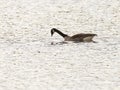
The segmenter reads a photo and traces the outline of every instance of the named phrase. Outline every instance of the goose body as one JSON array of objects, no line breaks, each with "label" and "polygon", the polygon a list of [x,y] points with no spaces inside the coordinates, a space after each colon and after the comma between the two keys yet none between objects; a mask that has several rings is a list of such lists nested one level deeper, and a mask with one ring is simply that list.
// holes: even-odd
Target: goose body
[{"label": "goose body", "polygon": [[68,36],[68,35],[63,33],[55,28],[52,28],[51,31],[51,35],[52,37],[55,32],[62,36],[63,37],[65,41],[71,41],[84,42],[95,42],[92,40],[94,36],[97,36],[97,34],[86,34],[84,33],[76,34],[72,36]]}]

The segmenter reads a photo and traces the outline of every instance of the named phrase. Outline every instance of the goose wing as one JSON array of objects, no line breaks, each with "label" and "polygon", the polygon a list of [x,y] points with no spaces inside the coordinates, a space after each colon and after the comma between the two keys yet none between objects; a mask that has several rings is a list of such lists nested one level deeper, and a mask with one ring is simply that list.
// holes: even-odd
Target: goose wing
[{"label": "goose wing", "polygon": [[81,34],[77,34],[70,37],[74,39],[77,38],[83,38],[91,36],[97,36],[97,34],[89,34],[79,33]]}]

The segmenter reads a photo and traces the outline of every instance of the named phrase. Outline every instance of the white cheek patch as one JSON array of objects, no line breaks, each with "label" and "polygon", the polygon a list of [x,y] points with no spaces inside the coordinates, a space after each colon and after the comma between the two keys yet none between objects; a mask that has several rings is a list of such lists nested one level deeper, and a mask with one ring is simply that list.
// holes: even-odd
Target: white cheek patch
[{"label": "white cheek patch", "polygon": [[89,36],[85,38],[84,37],[83,41],[87,41],[88,42],[92,41],[93,37],[94,36]]}]

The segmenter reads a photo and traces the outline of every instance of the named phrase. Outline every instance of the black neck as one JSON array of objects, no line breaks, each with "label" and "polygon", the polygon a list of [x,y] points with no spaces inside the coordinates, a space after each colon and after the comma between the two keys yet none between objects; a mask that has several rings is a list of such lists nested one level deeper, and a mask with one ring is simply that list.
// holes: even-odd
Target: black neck
[{"label": "black neck", "polygon": [[69,36],[56,29],[53,30],[56,32],[64,38],[64,37]]}]

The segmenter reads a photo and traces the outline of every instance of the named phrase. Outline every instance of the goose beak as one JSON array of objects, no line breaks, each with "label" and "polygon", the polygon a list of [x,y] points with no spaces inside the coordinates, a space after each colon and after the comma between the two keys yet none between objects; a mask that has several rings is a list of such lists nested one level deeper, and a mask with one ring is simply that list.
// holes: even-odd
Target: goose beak
[{"label": "goose beak", "polygon": [[51,35],[52,36],[53,36],[52,32]]},{"label": "goose beak", "polygon": [[51,31],[51,35],[52,37],[54,33],[52,29]]},{"label": "goose beak", "polygon": [[51,36],[53,36],[53,32],[51,30]]}]

